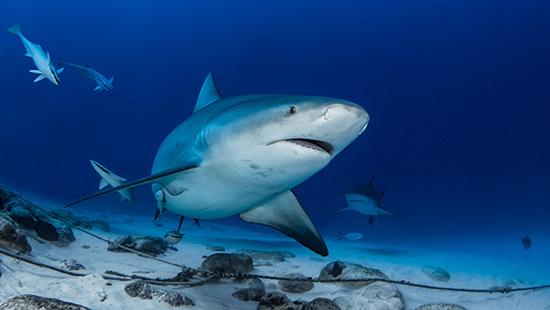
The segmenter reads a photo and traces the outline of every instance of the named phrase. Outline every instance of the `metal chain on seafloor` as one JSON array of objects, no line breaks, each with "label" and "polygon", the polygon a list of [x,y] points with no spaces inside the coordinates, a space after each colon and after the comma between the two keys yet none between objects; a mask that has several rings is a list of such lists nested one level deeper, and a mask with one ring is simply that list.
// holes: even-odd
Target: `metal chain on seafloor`
[{"label": "metal chain on seafloor", "polygon": [[[33,204],[38,209],[44,212],[50,216],[68,225],[77,230],[89,235],[110,245],[122,248],[137,255],[163,263],[177,267],[182,269],[182,273],[191,276],[183,281],[175,278],[169,279],[155,279],[134,275],[127,275],[114,271],[106,271],[102,278],[109,280],[124,281],[129,281],[138,279],[150,284],[159,285],[188,286],[198,286],[213,282],[221,278],[231,279],[232,278],[239,279],[254,278],[270,280],[276,280],[323,283],[365,283],[370,284],[376,282],[382,282],[391,284],[435,290],[474,293],[500,293],[505,294],[522,291],[533,291],[550,288],[550,284],[546,285],[516,288],[492,289],[473,289],[442,287],[419,284],[401,280],[401,281],[377,278],[355,279],[329,279],[325,280],[309,277],[302,279],[296,279],[284,277],[245,273],[226,273],[205,271],[161,259],[114,242],[94,234],[67,221]],[[0,249],[0,254],[35,265],[40,267],[49,269],[72,276],[82,277],[89,274],[75,273],[35,261]],[[200,278],[195,281],[188,280],[195,276]],[[30,202],[21,197],[19,197],[29,203]]]}]

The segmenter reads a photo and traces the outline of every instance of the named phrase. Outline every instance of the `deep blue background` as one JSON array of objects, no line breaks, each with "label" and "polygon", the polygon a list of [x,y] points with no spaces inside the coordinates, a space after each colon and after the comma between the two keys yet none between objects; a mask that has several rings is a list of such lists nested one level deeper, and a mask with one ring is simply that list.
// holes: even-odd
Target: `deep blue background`
[{"label": "deep blue background", "polygon": [[[522,234],[549,235],[550,197],[550,1],[437,1],[378,0],[370,1],[36,1],[3,1],[0,5],[0,19],[5,30],[21,20],[24,35],[53,56],[77,64],[88,64],[108,77],[114,76],[115,92],[91,92],[96,85],[68,69],[61,74],[59,87],[47,81],[32,83],[36,75],[26,72],[34,67],[18,38],[6,32],[0,34],[0,94],[1,106],[0,181],[29,197],[37,197],[59,206],[96,191],[100,179],[87,160],[93,158],[129,180],[148,175],[157,149],[164,137],[190,114],[206,73],[213,73],[223,96],[257,93],[280,93],[327,96],[350,100],[364,106],[372,117],[368,129],[326,168],[294,190],[306,209],[327,236],[339,231],[360,231],[370,240],[417,237],[452,237],[464,234],[478,235],[513,231]],[[410,222],[388,218],[368,228],[367,220],[353,213],[329,214],[345,206],[344,191],[368,181],[375,171],[375,187],[387,190],[382,205],[408,218]],[[152,215],[156,207],[149,186],[136,189],[137,203],[128,211],[115,194],[74,208],[104,208],[104,212],[131,212]]]}]

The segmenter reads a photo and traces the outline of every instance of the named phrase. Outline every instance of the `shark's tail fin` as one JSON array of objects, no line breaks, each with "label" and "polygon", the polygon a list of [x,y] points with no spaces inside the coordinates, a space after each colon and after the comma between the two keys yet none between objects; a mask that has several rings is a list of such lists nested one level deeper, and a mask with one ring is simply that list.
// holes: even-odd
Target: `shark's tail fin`
[{"label": "shark's tail fin", "polygon": [[18,23],[14,25],[8,29],[6,30],[9,32],[15,35],[20,36],[21,34],[21,24],[19,21]]}]

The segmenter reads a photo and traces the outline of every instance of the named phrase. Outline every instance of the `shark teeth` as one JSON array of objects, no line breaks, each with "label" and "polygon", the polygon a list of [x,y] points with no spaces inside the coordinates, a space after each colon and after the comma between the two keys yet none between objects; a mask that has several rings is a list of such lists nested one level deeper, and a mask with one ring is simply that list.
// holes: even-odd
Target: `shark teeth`
[{"label": "shark teeth", "polygon": [[287,140],[283,140],[285,141],[293,143],[301,146],[304,147],[316,150],[330,154],[332,154],[333,149],[334,149],[332,145],[326,142],[317,140],[303,139],[289,139]]}]

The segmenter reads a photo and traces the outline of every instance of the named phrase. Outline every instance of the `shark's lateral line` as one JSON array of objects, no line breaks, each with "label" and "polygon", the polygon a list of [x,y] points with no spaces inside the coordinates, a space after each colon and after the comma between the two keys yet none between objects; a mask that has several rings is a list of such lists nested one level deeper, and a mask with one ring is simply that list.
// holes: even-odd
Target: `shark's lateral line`
[{"label": "shark's lateral line", "polygon": [[82,66],[68,63],[60,59],[59,62],[60,66],[64,65],[72,69],[81,75],[82,79],[90,79],[95,81],[99,85],[92,90],[96,91],[99,90],[114,91],[114,87],[112,83],[114,78],[112,76],[109,80],[104,76],[87,65]]},{"label": "shark's lateral line", "polygon": [[29,70],[29,72],[34,73],[40,75],[33,81],[36,82],[40,81],[45,78],[46,78],[56,85],[59,85],[60,82],[58,74],[62,72],[64,68],[56,70],[54,65],[51,61],[49,52],[44,52],[40,45],[33,43],[23,36],[21,32],[21,24],[18,23],[6,30],[13,34],[18,36],[21,40],[26,50],[25,56],[31,57],[35,65],[38,70]]},{"label": "shark's lateral line", "polygon": [[294,195],[291,189],[313,175],[328,164],[334,157],[363,132],[369,122],[369,116],[362,107],[347,101],[322,97],[283,95],[252,95],[222,98],[210,73],[202,86],[193,114],[170,133],[160,146],[153,164],[152,175],[90,196],[77,201],[72,204],[94,197],[144,184],[151,184],[159,207],[181,215],[199,219],[214,219],[238,214],[242,220],[274,227],[322,256],[328,255],[328,250],[321,236]]},{"label": "shark's lateral line", "polygon": [[[126,179],[117,175],[94,160],[89,160],[95,170],[102,178],[100,182],[99,189],[103,189],[105,186],[110,185],[114,188],[123,184],[127,181]],[[135,199],[133,197],[133,188],[125,188],[127,189],[120,190],[119,193],[122,197],[121,196],[121,200],[128,200],[128,207],[132,204]]]},{"label": "shark's lateral line", "polygon": [[335,212],[339,212],[353,210],[369,216],[369,224],[372,225],[374,217],[377,216],[382,219],[381,215],[387,215],[399,218],[408,221],[407,219],[380,206],[380,202],[384,195],[384,190],[377,192],[373,185],[373,175],[369,183],[367,184],[356,187],[348,191],[345,195],[348,205],[348,206]]}]

